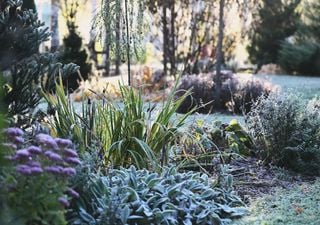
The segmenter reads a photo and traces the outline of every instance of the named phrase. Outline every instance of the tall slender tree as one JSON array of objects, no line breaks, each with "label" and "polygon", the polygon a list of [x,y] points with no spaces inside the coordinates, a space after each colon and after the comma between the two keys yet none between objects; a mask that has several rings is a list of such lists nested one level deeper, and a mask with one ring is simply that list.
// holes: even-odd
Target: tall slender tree
[{"label": "tall slender tree", "polygon": [[116,22],[115,30],[116,34],[115,41],[115,74],[118,75],[120,74],[121,56],[121,2],[117,2],[116,5],[116,19],[115,24]]},{"label": "tall slender tree", "polygon": [[51,0],[51,20],[50,29],[52,33],[51,38],[51,51],[54,52],[58,50],[60,44],[59,35],[59,27],[58,23],[59,11],[59,0]]},{"label": "tall slender tree", "polygon": [[223,58],[222,50],[223,46],[224,28],[224,14],[225,0],[219,0],[219,30],[217,43],[216,58],[216,76],[214,76],[215,87],[214,94],[215,104],[217,109],[221,109],[221,89],[222,85],[221,76],[221,69]]},{"label": "tall slender tree", "polygon": [[[143,20],[144,12],[144,0],[102,0],[101,8],[98,12],[94,24],[97,27],[98,31],[97,37],[101,40],[104,38],[106,33],[108,34],[108,39],[110,50],[116,57],[116,61],[120,62],[120,55],[125,57],[122,58],[127,63],[128,71],[127,70],[128,78],[128,82],[130,83],[131,64],[132,60],[131,57],[136,56],[134,57],[138,58],[138,53],[137,48],[141,45],[141,41],[144,34],[144,29],[145,21]],[[120,25],[119,22],[119,17],[120,19]]]},{"label": "tall slender tree", "polygon": [[168,53],[169,55],[168,46],[169,42],[168,40],[169,34],[167,16],[167,1],[169,0],[163,0],[162,3],[162,17],[163,41],[163,70],[164,76],[166,76],[168,72]]}]

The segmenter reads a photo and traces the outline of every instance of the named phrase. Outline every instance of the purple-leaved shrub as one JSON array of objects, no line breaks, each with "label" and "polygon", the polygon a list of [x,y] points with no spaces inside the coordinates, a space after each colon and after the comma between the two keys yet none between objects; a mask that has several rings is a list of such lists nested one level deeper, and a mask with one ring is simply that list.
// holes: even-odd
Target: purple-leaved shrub
[{"label": "purple-leaved shrub", "polygon": [[25,141],[23,137],[24,133],[20,128],[9,128],[3,131],[6,137],[3,145],[6,150],[6,157],[7,163],[1,174],[1,185],[4,189],[7,195],[2,195],[1,199],[10,211],[11,217],[19,216],[24,224],[51,224],[56,225],[66,224],[64,217],[65,208],[69,206],[70,199],[79,197],[79,194],[69,186],[69,178],[76,174],[76,166],[81,163],[78,157],[77,151],[73,149],[74,146],[71,140],[59,138],[54,138],[46,134],[39,134],[29,141]]},{"label": "purple-leaved shrub", "polygon": [[[221,110],[230,111],[236,113],[249,112],[253,103],[261,96],[267,96],[277,88],[271,84],[271,83],[265,80],[259,79],[249,76],[248,77],[240,76],[229,73],[222,73],[221,80],[222,80],[221,95]],[[213,113],[216,109],[216,105],[214,101],[214,91],[217,85],[213,82],[215,74],[211,73],[206,74],[188,75],[182,77],[180,85],[178,87],[176,96],[180,96],[187,91],[191,89],[191,94],[186,98],[177,111],[179,113],[185,113],[191,110],[192,108],[197,107],[197,112],[204,113]]]}]

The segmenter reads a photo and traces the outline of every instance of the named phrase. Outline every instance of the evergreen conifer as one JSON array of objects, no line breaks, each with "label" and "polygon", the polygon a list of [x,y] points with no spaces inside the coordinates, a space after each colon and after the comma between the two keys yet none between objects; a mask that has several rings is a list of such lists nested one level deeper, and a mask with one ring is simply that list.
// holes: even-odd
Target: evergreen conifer
[{"label": "evergreen conifer", "polygon": [[75,64],[70,64],[64,65],[57,61],[57,54],[49,53],[39,53],[39,48],[40,44],[49,39],[50,35],[47,28],[44,23],[38,20],[37,13],[31,10],[22,10],[22,1],[18,0],[1,0],[0,5],[0,73],[5,82],[3,86],[5,90],[4,100],[9,107],[8,111],[9,115],[30,115],[38,104],[41,98],[41,89],[45,91],[54,91],[55,83],[60,74],[64,80],[69,74],[73,73],[79,69]]},{"label": "evergreen conifer", "polygon": [[296,9],[299,4],[301,0],[264,0],[259,3],[257,19],[253,24],[253,27],[249,35],[250,44],[247,48],[249,54],[249,58],[252,63],[257,64],[258,68],[265,64],[276,63],[278,59],[279,50],[280,50],[282,41],[294,34],[296,32],[298,24],[299,14]]}]

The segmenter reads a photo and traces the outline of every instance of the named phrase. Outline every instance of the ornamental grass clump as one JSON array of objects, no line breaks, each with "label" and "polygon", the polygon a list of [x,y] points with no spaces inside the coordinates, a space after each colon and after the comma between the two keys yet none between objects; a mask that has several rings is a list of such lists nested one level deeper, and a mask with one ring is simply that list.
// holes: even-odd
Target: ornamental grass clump
[{"label": "ornamental grass clump", "polygon": [[180,116],[175,113],[189,93],[188,91],[177,98],[175,96],[176,85],[169,95],[166,101],[158,106],[144,103],[141,91],[135,89],[131,87],[120,86],[120,101],[109,100],[106,96],[102,95],[98,96],[102,99],[100,102],[91,102],[90,98],[87,103],[84,102],[82,106],[82,115],[76,112],[72,104],[69,100],[60,81],[56,88],[56,96],[48,93],[43,93],[46,100],[50,106],[56,110],[55,114],[49,121],[49,125],[54,134],[58,136],[71,137],[79,147],[81,154],[83,154],[90,149],[97,149],[99,152],[106,166],[123,167],[134,165],[139,168],[158,168],[159,164],[166,165],[169,161],[169,153],[180,127],[182,127],[186,119],[193,111]]},{"label": "ornamental grass clump", "polygon": [[64,214],[65,208],[69,206],[69,200],[75,197],[79,197],[78,193],[68,186],[69,178],[77,174],[75,167],[81,163],[78,157],[77,151],[73,149],[73,142],[67,139],[54,138],[46,134],[39,134],[29,141],[25,141],[23,137],[24,133],[18,128],[9,128],[4,131],[6,138],[4,145],[6,164],[2,166],[2,172],[0,173],[1,193],[0,195],[3,206],[5,209],[4,213],[7,213],[5,222],[0,220],[0,224],[14,224],[17,218],[24,224],[56,224],[58,225],[65,224]]}]

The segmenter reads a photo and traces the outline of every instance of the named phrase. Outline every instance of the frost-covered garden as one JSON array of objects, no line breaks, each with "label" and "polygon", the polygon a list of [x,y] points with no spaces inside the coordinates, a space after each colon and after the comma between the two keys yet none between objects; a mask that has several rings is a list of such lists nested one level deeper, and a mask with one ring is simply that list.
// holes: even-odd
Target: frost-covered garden
[{"label": "frost-covered garden", "polygon": [[[103,0],[99,1],[67,0],[38,1],[0,0],[0,221],[0,225],[151,225],[170,224],[247,225],[251,224],[278,225],[320,224],[320,75],[319,2],[312,0],[209,1]],[[90,23],[90,28],[83,29],[83,23]],[[239,48],[246,52],[244,60]]]}]

